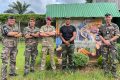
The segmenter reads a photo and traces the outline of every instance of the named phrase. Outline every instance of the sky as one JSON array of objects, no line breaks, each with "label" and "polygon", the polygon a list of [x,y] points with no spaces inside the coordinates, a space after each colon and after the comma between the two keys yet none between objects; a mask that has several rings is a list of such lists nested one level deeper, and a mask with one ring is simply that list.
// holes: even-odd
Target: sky
[{"label": "sky", "polygon": [[46,11],[46,5],[51,4],[63,4],[76,3],[84,3],[87,1],[83,0],[0,0],[0,13],[2,13],[6,10],[10,8],[7,6],[13,2],[20,1],[21,2],[25,2],[29,4],[31,4],[31,5],[28,9],[28,11],[34,11],[36,13],[40,14],[44,14]]}]

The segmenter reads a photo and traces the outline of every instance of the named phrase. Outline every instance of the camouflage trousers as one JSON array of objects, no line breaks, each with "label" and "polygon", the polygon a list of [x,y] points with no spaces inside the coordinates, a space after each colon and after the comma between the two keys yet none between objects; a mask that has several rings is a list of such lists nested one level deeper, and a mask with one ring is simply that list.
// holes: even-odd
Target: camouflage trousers
[{"label": "camouflage trousers", "polygon": [[104,45],[104,46],[101,47],[101,49],[103,60],[103,68],[105,73],[108,73],[110,70],[114,76],[116,73],[116,64],[118,63],[117,56],[117,51],[114,45],[109,46],[109,47]]},{"label": "camouflage trousers", "polygon": [[9,48],[7,47],[3,47],[2,54],[1,55],[2,63],[1,74],[2,78],[1,76],[2,80],[6,80],[5,79],[7,80],[7,68],[9,57],[10,59],[10,74],[14,74],[15,73],[16,63],[16,58],[17,54],[18,50],[17,52],[17,47],[13,47]]},{"label": "camouflage trousers", "polygon": [[37,46],[38,45],[27,45],[25,49],[25,54],[24,52],[25,57],[25,61],[24,72],[27,73],[30,71],[28,70],[33,70],[34,72],[34,67],[36,58],[38,53]]},{"label": "camouflage trousers", "polygon": [[48,52],[50,56],[50,58],[51,66],[54,71],[56,68],[54,57],[54,47],[52,46],[42,46],[42,56],[40,69],[43,70],[45,69],[46,60],[46,56]]},{"label": "camouflage trousers", "polygon": [[63,48],[62,57],[62,69],[66,69],[67,67],[71,69],[74,67],[73,61],[72,57],[74,53],[74,48],[75,48],[74,44],[69,44],[71,45],[67,46],[64,44],[62,44],[62,50]]}]

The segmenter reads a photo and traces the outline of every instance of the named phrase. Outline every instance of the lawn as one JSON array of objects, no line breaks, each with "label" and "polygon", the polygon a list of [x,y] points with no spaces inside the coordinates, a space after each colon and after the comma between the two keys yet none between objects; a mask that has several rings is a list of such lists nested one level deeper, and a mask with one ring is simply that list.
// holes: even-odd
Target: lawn
[{"label": "lawn", "polygon": [[[89,67],[81,69],[82,70],[76,70],[75,72],[69,71],[61,71],[59,68],[58,70],[54,72],[50,70],[42,71],[39,70],[40,60],[40,55],[37,56],[36,64],[35,67],[35,71],[36,69],[35,73],[30,73],[28,76],[24,77],[23,78],[24,62],[24,53],[25,47],[24,43],[19,43],[18,47],[19,51],[17,57],[17,73],[20,74],[16,77],[9,77],[8,75],[8,80],[114,80],[111,75],[107,76],[104,76],[103,73],[102,69],[101,69],[98,67],[90,67],[89,69]],[[38,46],[39,51],[39,55],[41,51],[41,45]],[[1,43],[0,46],[0,52],[1,54],[2,47]],[[118,74],[120,74],[120,69],[118,66]],[[1,58],[0,60],[0,69],[1,67]]]}]

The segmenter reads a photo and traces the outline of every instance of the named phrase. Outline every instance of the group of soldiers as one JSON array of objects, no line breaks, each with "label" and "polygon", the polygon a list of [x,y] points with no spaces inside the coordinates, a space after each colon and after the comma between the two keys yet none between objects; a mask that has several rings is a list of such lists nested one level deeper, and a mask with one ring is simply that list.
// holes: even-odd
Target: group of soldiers
[{"label": "group of soldiers", "polygon": [[35,70],[34,71],[35,60],[37,56],[38,52],[37,48],[38,44],[38,38],[42,38],[42,56],[41,65],[40,69],[43,70],[45,69],[45,65],[47,52],[49,52],[51,59],[51,65],[53,70],[57,69],[56,68],[54,58],[54,42],[55,30],[54,26],[51,25],[51,18],[49,17],[46,18],[46,25],[42,26],[40,29],[36,27],[35,26],[35,20],[34,18],[30,18],[29,23],[29,25],[28,26],[24,28],[23,33],[20,32],[18,27],[15,22],[15,17],[11,16],[9,16],[7,21],[6,24],[3,25],[1,29],[2,34],[3,38],[2,41],[3,45],[3,49],[1,55],[2,62],[1,75],[1,80],[7,80],[7,67],[9,59],[10,57],[10,71],[9,76],[16,76],[18,75],[15,70],[16,68],[16,57],[18,52],[17,47],[18,38],[23,36],[25,39],[25,50],[24,54],[25,58],[24,75],[24,76],[28,75],[29,72],[34,72]]},{"label": "group of soldiers", "polygon": [[[54,58],[54,37],[56,34],[55,27],[51,25],[51,20],[53,20],[49,17],[46,18],[46,25],[42,26],[40,29],[35,26],[35,19],[30,17],[29,24],[26,28],[25,26],[23,33],[20,32],[15,22],[15,17],[11,16],[9,16],[7,22],[2,26],[1,30],[3,38],[2,40],[3,46],[3,48],[1,56],[2,62],[1,75],[1,79],[3,80],[7,80],[7,67],[9,59],[10,57],[10,71],[9,75],[12,76],[16,76],[18,75],[15,70],[16,66],[16,57],[18,52],[17,47],[17,42],[19,37],[24,36],[25,40],[25,51],[24,55],[25,57],[24,76],[28,75],[30,72],[34,72],[35,71],[34,67],[35,63],[35,60],[37,56],[38,52],[37,48],[38,44],[38,39],[41,38],[42,38],[42,56],[41,61],[40,70],[45,70],[46,58],[47,53],[48,53],[49,51],[52,70],[56,70],[56,68]],[[107,14],[106,13],[105,18],[106,23],[101,26],[99,30],[99,36],[101,40],[103,45],[101,47],[102,51],[101,51],[103,58],[103,67],[105,74],[108,74],[110,70],[115,78],[117,77],[116,70],[116,65],[117,61],[116,56],[117,58],[117,52],[115,46],[116,41],[119,36],[120,36],[119,27],[115,24],[111,22],[112,18],[112,16],[111,14]],[[69,68],[70,69],[74,69],[74,65],[73,61],[72,56],[74,53],[74,48],[75,48],[74,44],[74,40],[76,37],[76,29],[70,22],[70,18],[66,18],[65,21],[65,25],[63,25],[60,29],[60,35],[62,42],[62,69],[64,70]]]}]

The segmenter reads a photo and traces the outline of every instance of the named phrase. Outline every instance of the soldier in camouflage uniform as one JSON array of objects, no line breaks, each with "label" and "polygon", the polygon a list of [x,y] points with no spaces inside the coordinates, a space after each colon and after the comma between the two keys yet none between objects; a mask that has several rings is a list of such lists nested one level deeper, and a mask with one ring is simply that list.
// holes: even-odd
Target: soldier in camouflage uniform
[{"label": "soldier in camouflage uniform", "polygon": [[70,18],[66,18],[65,25],[63,25],[60,29],[60,36],[62,40],[62,50],[63,48],[62,57],[62,68],[63,70],[69,68],[69,69],[73,69],[74,66],[72,57],[74,53],[74,48],[75,48],[74,44],[74,40],[76,37],[76,28],[72,25],[70,23]]},{"label": "soldier in camouflage uniform", "polygon": [[56,68],[54,58],[54,42],[55,30],[54,26],[51,25],[51,18],[49,17],[47,17],[46,21],[46,25],[42,26],[40,30],[40,34],[42,37],[42,56],[40,69],[43,70],[45,69],[46,59],[47,52],[49,52],[51,62],[51,66],[54,71]]},{"label": "soldier in camouflage uniform", "polygon": [[119,31],[119,27],[115,24],[111,22],[112,18],[111,14],[108,14],[108,12],[105,16],[106,24],[104,24],[100,27],[99,32],[100,37],[102,41],[102,47],[101,45],[103,60],[103,67],[105,74],[108,74],[110,70],[112,73],[114,78],[115,77],[116,78],[117,77],[116,72],[116,63],[118,62],[117,59],[117,52],[115,44],[117,39],[117,37],[118,39],[120,35]]},{"label": "soldier in camouflage uniform", "polygon": [[1,56],[2,61],[1,76],[2,80],[7,80],[7,66],[9,58],[10,56],[10,74],[8,75],[13,76],[17,76],[16,72],[15,71],[16,65],[16,61],[17,51],[18,53],[17,48],[17,38],[21,36],[21,34],[18,29],[18,26],[15,25],[15,18],[12,16],[11,15],[8,19],[7,23],[4,25],[3,25],[1,30],[3,38],[2,40],[3,46],[3,48]]},{"label": "soldier in camouflage uniform", "polygon": [[25,55],[24,53],[25,57],[25,63],[24,72],[24,76],[26,76],[29,72],[30,69],[30,72],[34,72],[34,68],[35,62],[38,52],[37,48],[38,44],[39,30],[39,28],[35,27],[35,19],[33,18],[31,18],[29,22],[29,26],[24,28],[25,43],[26,46],[25,51]]}]

